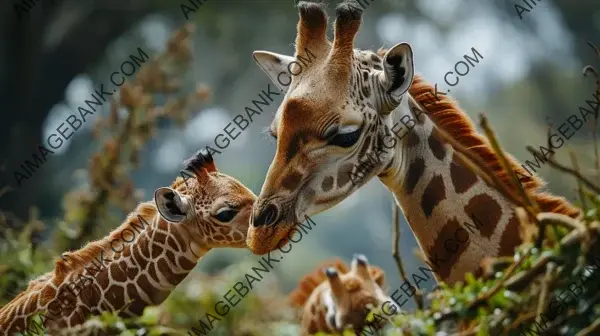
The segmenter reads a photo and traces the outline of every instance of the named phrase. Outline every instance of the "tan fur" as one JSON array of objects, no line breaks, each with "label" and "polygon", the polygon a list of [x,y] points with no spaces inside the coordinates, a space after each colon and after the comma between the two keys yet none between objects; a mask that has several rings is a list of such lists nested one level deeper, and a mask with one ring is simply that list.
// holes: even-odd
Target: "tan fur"
[{"label": "tan fur", "polygon": [[[350,271],[349,267],[339,258],[324,262],[315,268],[313,272],[306,275],[299,281],[298,285],[289,295],[289,300],[292,306],[297,307],[303,307],[313,290],[326,280],[326,277],[323,272],[323,269],[329,267],[333,267],[338,270],[341,274],[345,274]],[[380,268],[376,266],[371,266],[369,270],[374,281],[381,287],[385,286],[384,271]]]},{"label": "tan fur", "polygon": [[[80,276],[93,277],[94,281],[76,295],[73,308],[58,309],[49,326],[43,323],[51,331],[68,329],[84,322],[91,309],[105,310],[107,301],[116,310],[128,308],[128,315],[141,313],[147,304],[160,304],[193,267],[201,256],[212,248],[225,246],[245,248],[245,238],[252,206],[256,196],[238,181],[218,172],[210,156],[196,154],[186,168],[194,172],[195,177],[185,180],[179,176],[171,185],[171,189],[188,198],[188,210],[194,212],[193,216],[187,217],[177,223],[170,223],[160,214],[154,201],[140,203],[124,222],[104,238],[87,244],[77,251],[64,253],[61,258],[55,261],[54,270],[31,281],[27,289],[18,295],[4,307],[0,308],[0,330],[7,332],[23,331],[27,328],[28,318],[37,313],[48,311],[52,303],[58,303],[58,297],[69,285],[82,286]],[[241,210],[228,223],[222,223],[211,217],[210,212],[214,204],[222,205],[224,196]],[[121,252],[111,251],[111,241],[118,240],[122,233],[126,236],[125,230],[138,233],[132,242],[122,242]],[[139,281],[131,291],[131,284],[121,286],[122,278],[130,279],[135,276]],[[98,263],[102,255],[106,261],[106,267],[92,266],[94,261]],[[143,263],[140,267],[126,266],[126,259],[134,264]],[[123,292],[128,292],[129,302],[124,302]],[[157,264],[155,268],[143,266],[151,262]],[[138,216],[144,219],[147,224],[142,224]],[[149,279],[157,283],[159,288],[152,284]],[[90,269],[96,269],[95,274],[91,273]],[[30,324],[29,330],[36,330]],[[144,298],[138,296],[144,292]]]},{"label": "tan fur", "polygon": [[[337,307],[346,311],[349,316],[356,316],[351,319],[362,321],[365,310],[364,307],[368,304],[372,304],[376,306],[381,303],[381,298],[368,290],[365,286],[365,281],[352,272],[348,265],[343,262],[339,257],[322,263],[318,266],[313,271],[302,278],[295,289],[289,294],[289,301],[292,306],[300,309],[300,314],[299,318],[303,329],[303,334],[313,334],[317,332],[334,332],[327,325],[325,321],[326,308],[322,299],[324,292],[331,288],[330,282],[328,282],[323,270],[326,268],[332,267],[338,270],[343,287],[343,290],[349,293],[349,301],[346,307]],[[384,272],[381,268],[376,266],[368,266],[368,270],[372,280],[382,289],[385,287]],[[363,325],[357,325],[356,328],[360,329]]]},{"label": "tan fur", "polygon": [[[473,123],[452,98],[443,95],[439,95],[440,100],[434,104],[428,104],[426,108],[427,114],[437,126],[443,129],[456,140],[482,158],[505,186],[515,191],[510,178],[504,171],[497,156],[486,138],[478,134]],[[554,212],[564,214],[574,218],[580,214],[579,210],[561,197],[538,191],[545,183],[536,175],[530,176],[517,162],[511,155],[506,155],[514,171],[526,176],[527,180],[521,183],[525,189],[534,196],[535,200],[544,212]],[[416,74],[409,92],[421,105],[431,101],[431,93],[435,91],[435,87],[425,82],[422,76]]]}]

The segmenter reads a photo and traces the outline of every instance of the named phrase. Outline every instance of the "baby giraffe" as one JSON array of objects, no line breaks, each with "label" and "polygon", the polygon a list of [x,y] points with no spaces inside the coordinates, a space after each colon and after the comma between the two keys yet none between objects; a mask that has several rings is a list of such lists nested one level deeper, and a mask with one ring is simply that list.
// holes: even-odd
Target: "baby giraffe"
[{"label": "baby giraffe", "polygon": [[[301,323],[302,335],[312,335],[319,332],[330,333],[340,333],[350,327],[358,335],[366,324],[365,319],[370,309],[377,307],[386,308],[393,314],[399,312],[398,308],[390,297],[384,293],[384,273],[381,268],[374,266],[369,266],[367,258],[363,255],[354,255],[350,271],[344,262],[339,259],[323,264],[314,272],[305,276],[300,282],[298,286],[290,295],[290,301],[293,306],[301,309]],[[377,324],[376,328],[382,326]]]},{"label": "baby giraffe", "polygon": [[63,254],[62,260],[56,259],[54,270],[30,282],[29,287],[0,310],[0,335],[12,335],[16,332],[35,332],[41,325],[28,323],[28,318],[41,311],[43,324],[52,335],[84,323],[88,317],[106,311],[121,311],[122,317],[141,315],[145,306],[161,304],[195,266],[200,258],[213,248],[227,247],[244,248],[252,208],[256,196],[239,181],[218,171],[209,153],[201,151],[186,162],[190,178],[177,178],[169,188],[163,186],[155,191],[153,201],[139,204],[118,228],[102,239],[89,243],[80,250]]}]

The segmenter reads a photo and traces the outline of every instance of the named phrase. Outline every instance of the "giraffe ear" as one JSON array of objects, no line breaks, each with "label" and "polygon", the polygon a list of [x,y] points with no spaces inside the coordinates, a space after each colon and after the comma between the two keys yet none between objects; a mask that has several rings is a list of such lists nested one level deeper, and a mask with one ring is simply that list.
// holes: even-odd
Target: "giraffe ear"
[{"label": "giraffe ear", "polygon": [[155,203],[159,213],[162,218],[170,222],[178,223],[184,220],[186,216],[187,205],[185,201],[178,192],[170,188],[165,187],[161,187],[156,190],[154,196]]},{"label": "giraffe ear", "polygon": [[412,47],[406,43],[401,43],[394,46],[387,51],[383,58],[383,64],[384,70],[381,82],[387,93],[393,98],[395,102],[399,103],[401,98],[408,90],[412,83],[414,74],[413,57]]},{"label": "giraffe ear", "polygon": [[284,55],[266,51],[254,51],[253,56],[255,61],[277,87],[285,93],[288,89],[289,85],[291,82],[291,76],[288,67],[291,62],[295,61],[294,57]]}]

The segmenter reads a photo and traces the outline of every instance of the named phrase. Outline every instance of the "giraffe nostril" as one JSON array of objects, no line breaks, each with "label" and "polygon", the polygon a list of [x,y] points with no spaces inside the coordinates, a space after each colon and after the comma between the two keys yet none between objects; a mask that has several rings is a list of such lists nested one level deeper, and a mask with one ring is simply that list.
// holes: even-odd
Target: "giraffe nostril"
[{"label": "giraffe nostril", "polygon": [[257,227],[260,226],[266,225],[270,225],[276,222],[278,218],[279,214],[278,210],[276,206],[272,204],[270,204],[253,220],[253,225]]}]

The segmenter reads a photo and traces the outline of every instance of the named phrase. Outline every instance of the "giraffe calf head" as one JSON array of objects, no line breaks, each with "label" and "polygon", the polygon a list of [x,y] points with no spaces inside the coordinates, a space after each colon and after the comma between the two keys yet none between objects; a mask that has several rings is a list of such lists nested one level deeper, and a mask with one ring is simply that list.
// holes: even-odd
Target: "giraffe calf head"
[{"label": "giraffe calf head", "polygon": [[156,190],[154,198],[158,210],[162,218],[171,224],[183,230],[193,243],[200,248],[207,249],[219,247],[233,247],[244,248],[252,207],[256,197],[251,190],[234,178],[219,172],[216,167],[212,157],[208,151],[202,150],[186,162],[186,170],[193,172],[194,178],[185,179],[178,178],[171,188],[162,187]]},{"label": "giraffe calf head", "polygon": [[387,302],[393,302],[383,291],[384,283],[384,273],[380,268],[369,266],[367,259],[364,255],[355,255],[349,272],[346,267],[334,266],[323,269],[325,280],[313,290],[311,297],[305,304],[302,317],[302,327],[306,333],[311,334],[319,332],[340,332],[351,327],[358,334],[364,326],[369,309],[382,306]]},{"label": "giraffe calf head", "polygon": [[[329,42],[326,37],[327,21],[324,5],[302,1],[298,4],[299,18],[295,57],[260,51],[254,53],[255,60],[280,89],[286,93],[270,127],[270,132],[277,142],[277,149],[255,207],[248,236],[248,246],[254,254],[263,254],[276,248],[279,241],[288,235],[305,215],[309,216],[326,210],[340,202],[386,168],[391,161],[392,154],[378,152],[393,123],[391,112],[399,106],[412,82],[413,72],[412,50],[408,44],[402,43],[390,48],[382,58],[374,52],[354,49],[353,44],[361,22],[362,8],[354,1],[345,1],[336,6],[335,41]],[[369,170],[361,164],[368,156],[372,158]],[[287,73],[292,74],[289,85],[284,78]],[[390,148],[396,144],[385,143]]]}]

